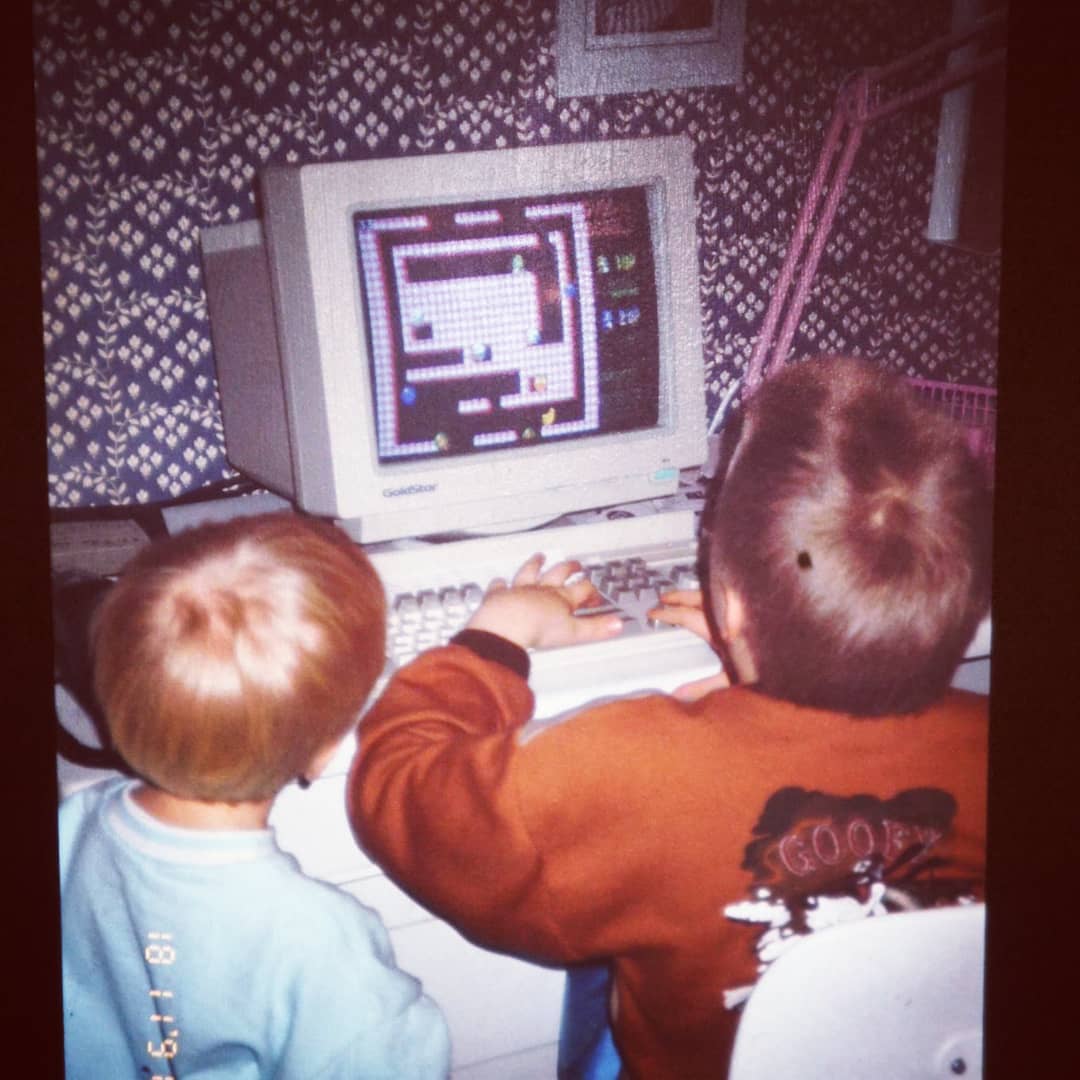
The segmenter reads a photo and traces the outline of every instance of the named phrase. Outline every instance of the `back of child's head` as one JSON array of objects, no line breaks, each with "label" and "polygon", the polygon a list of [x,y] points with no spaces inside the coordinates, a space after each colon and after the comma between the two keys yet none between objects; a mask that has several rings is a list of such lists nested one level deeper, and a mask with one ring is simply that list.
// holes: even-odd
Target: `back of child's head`
[{"label": "back of child's head", "polygon": [[973,457],[958,426],[923,401],[902,381],[854,358],[825,357],[790,365],[764,382],[749,402],[726,474],[717,476],[705,522],[710,593],[715,607],[725,585],[739,595],[746,615],[745,637],[755,664],[758,688],[770,695],[803,705],[868,716],[917,711],[943,695],[990,602],[991,494],[984,465]]},{"label": "back of child's head", "polygon": [[352,727],[384,664],[385,602],[379,578],[361,550],[333,525],[290,514],[268,514],[200,526],[148,546],[129,565],[103,601],[93,626],[95,686],[116,749],[133,769],[151,783],[179,797],[212,801],[239,802],[269,798],[310,767],[313,757],[343,737]]}]

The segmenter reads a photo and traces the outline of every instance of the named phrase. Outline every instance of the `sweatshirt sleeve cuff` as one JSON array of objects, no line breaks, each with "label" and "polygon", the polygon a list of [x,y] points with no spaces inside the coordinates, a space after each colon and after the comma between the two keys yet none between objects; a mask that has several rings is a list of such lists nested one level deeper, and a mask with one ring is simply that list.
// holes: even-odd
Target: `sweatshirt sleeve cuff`
[{"label": "sweatshirt sleeve cuff", "polygon": [[530,660],[527,651],[511,641],[491,632],[475,629],[464,629],[450,639],[450,643],[464,646],[480,657],[500,664],[527,681],[530,669]]}]

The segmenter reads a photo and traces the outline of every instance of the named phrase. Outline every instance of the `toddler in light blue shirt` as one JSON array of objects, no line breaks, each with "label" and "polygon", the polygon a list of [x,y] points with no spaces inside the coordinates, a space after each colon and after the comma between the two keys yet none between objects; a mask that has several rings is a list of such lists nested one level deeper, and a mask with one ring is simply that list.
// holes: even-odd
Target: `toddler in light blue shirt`
[{"label": "toddler in light blue shirt", "polygon": [[294,1078],[441,1078],[449,1072],[449,1040],[443,1016],[415,979],[396,968],[388,935],[379,916],[342,891],[303,875],[293,858],[279,849],[267,821],[273,798],[288,781],[316,777],[357,718],[384,662],[384,598],[377,576],[361,550],[333,527],[292,515],[259,515],[190,530],[144,549],[106,596],[94,622],[95,686],[115,747],[141,779],[116,779],[93,785],[63,800],[59,813],[66,1077],[107,1077]]}]

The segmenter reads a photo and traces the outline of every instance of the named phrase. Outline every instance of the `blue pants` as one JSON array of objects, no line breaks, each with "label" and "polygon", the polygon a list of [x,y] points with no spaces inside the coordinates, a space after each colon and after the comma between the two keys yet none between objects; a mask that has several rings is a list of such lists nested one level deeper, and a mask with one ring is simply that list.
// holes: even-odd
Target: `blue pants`
[{"label": "blue pants", "polygon": [[607,965],[589,965],[570,969],[567,974],[560,1033],[558,1057],[558,1080],[617,1080],[622,1063],[613,1042],[608,1019],[608,1008],[611,986],[611,975]]}]

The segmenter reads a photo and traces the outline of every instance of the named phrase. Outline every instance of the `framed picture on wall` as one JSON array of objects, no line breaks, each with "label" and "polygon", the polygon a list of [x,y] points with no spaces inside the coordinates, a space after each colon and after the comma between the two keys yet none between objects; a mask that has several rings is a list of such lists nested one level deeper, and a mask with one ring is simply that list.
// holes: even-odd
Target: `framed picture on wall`
[{"label": "framed picture on wall", "polygon": [[746,0],[559,0],[556,45],[557,85],[559,96],[591,96],[739,82],[741,76]]}]

